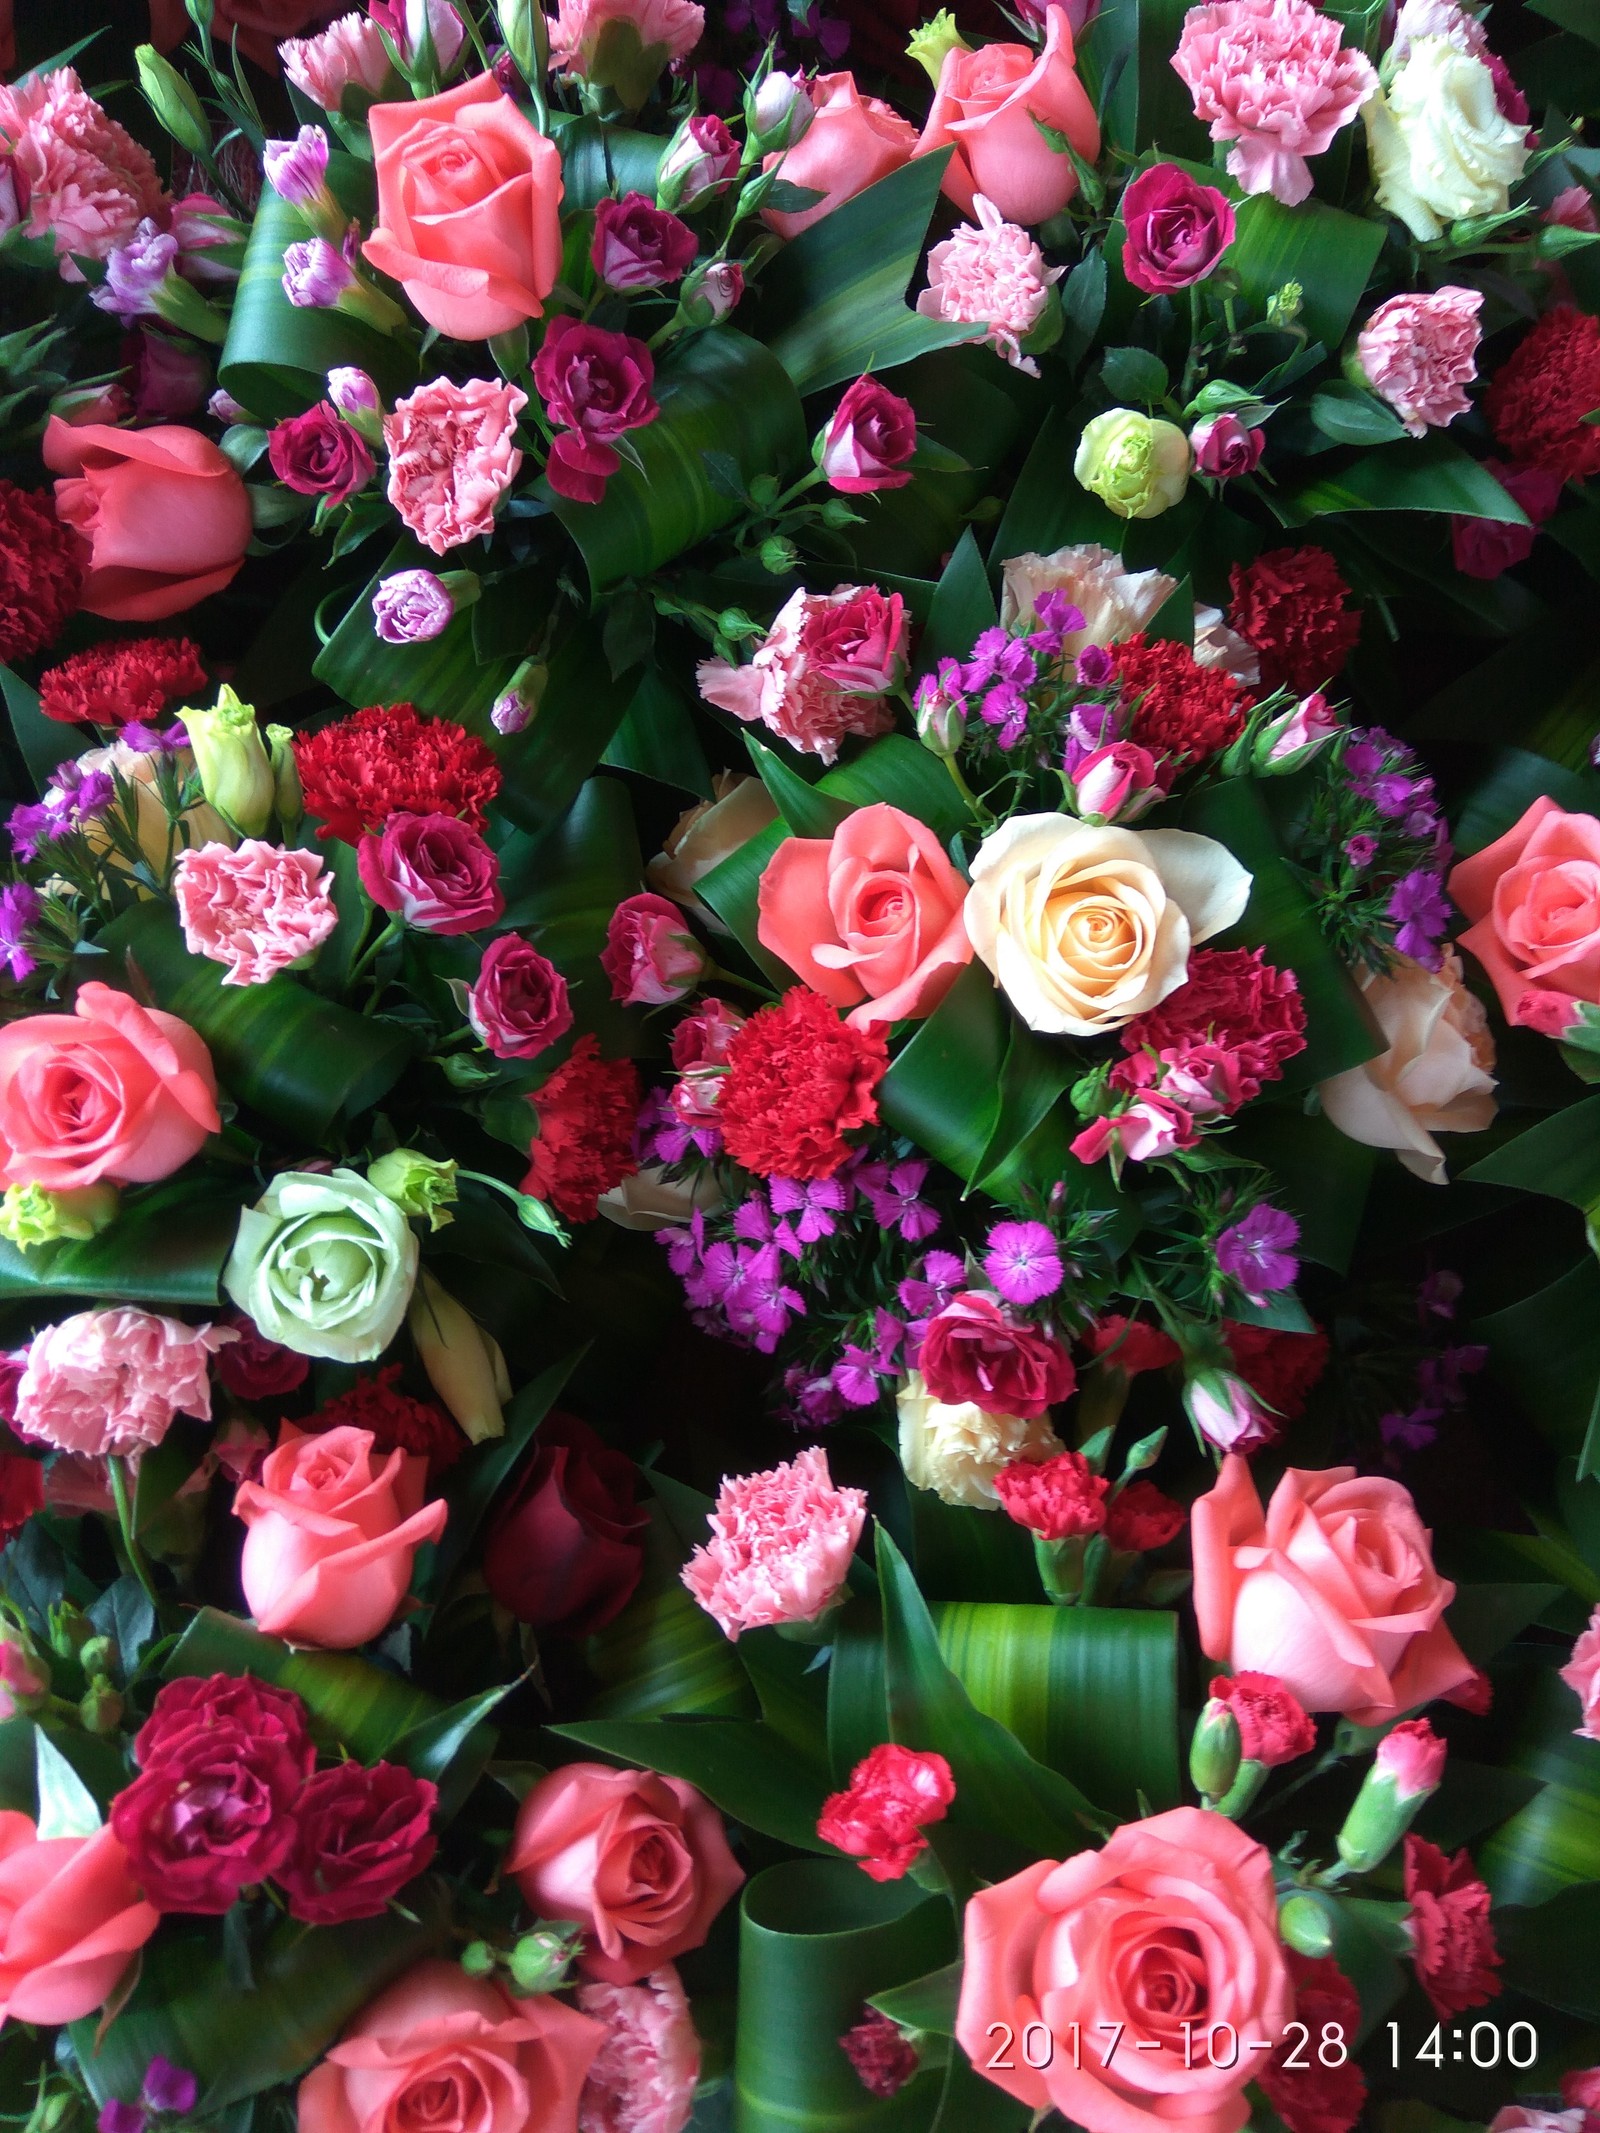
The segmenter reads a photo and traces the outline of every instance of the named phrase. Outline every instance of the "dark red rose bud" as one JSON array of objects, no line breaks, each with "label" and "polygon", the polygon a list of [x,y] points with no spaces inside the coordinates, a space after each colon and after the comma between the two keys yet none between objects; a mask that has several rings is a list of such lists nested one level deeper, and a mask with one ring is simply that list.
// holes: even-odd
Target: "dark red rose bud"
[{"label": "dark red rose bud", "polygon": [[127,1854],[132,1876],[158,1911],[222,1915],[242,1891],[277,1871],[296,1836],[294,1816],[305,1788],[306,1762],[282,1742],[234,1723],[208,1721],[175,1733],[164,1743],[159,1759],[111,1802],[110,1826]]},{"label": "dark red rose bud", "polygon": [[240,1337],[218,1351],[212,1361],[215,1375],[225,1388],[242,1400],[277,1398],[298,1389],[306,1380],[310,1367],[308,1358],[264,1337],[245,1313],[230,1310],[221,1322],[236,1329]]},{"label": "dark red rose bud", "polygon": [[556,437],[546,472],[556,492],[580,501],[594,501],[621,460],[612,448],[615,438],[654,422],[660,410],[653,396],[654,362],[646,343],[631,336],[581,323],[567,316],[553,318],[533,366],[533,378],[551,423],[564,433]]},{"label": "dark red rose bud", "polygon": [[0,1453],[0,1546],[4,1546],[19,1533],[33,1514],[42,1509],[44,1504],[43,1465],[39,1460],[17,1453]]},{"label": "dark red rose bud", "polygon": [[294,1847],[276,1875],[295,1918],[322,1926],[380,1915],[394,1895],[428,1866],[437,1848],[430,1821],[437,1804],[437,1787],[397,1765],[380,1762],[369,1768],[351,1760],[315,1775],[304,1789],[296,1809]]},{"label": "dark red rose bud", "polygon": [[611,1449],[580,1419],[558,1412],[550,1415],[539,1432],[533,1458],[493,1519],[483,1560],[484,1575],[492,1596],[516,1618],[537,1628],[585,1636],[613,1620],[636,1590],[642,1570],[647,1516],[637,1505],[634,1463]]},{"label": "dark red rose bud", "polygon": [[698,241],[694,231],[676,216],[658,208],[642,193],[630,193],[621,199],[605,198],[596,206],[591,258],[596,272],[609,288],[624,291],[658,287],[680,278],[697,257]]},{"label": "dark red rose bud", "polygon": [[1235,235],[1235,212],[1224,194],[1196,181],[1172,164],[1157,164],[1137,176],[1124,191],[1121,208],[1126,234],[1121,263],[1127,280],[1146,294],[1166,293],[1191,286],[1213,274]]},{"label": "dark red rose bud", "polygon": [[342,503],[366,485],[373,477],[374,463],[368,445],[326,400],[301,415],[276,424],[269,437],[268,457],[274,473],[287,487],[300,494],[326,496],[332,503]]}]

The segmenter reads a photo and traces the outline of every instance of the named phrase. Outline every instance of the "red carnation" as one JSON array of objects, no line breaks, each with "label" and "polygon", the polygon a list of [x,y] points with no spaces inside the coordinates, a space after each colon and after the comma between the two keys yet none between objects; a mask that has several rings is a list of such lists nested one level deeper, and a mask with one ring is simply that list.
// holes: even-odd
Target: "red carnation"
[{"label": "red carnation", "polygon": [[[1360,2000],[1353,1986],[1331,1957],[1309,1958],[1288,1949],[1285,1954],[1295,1989],[1295,2017],[1308,2033],[1308,2040],[1297,2050],[1294,2037],[1286,2037],[1256,2077],[1270,2104],[1291,2133],[1348,2133],[1360,2116],[1366,2100],[1366,2081],[1354,2058],[1361,2017]],[[1335,2065],[1326,2061],[1337,2056],[1330,2031],[1342,2037],[1344,2052]],[[1327,2039],[1326,2057],[1321,2048]]]},{"label": "red carnation", "polygon": [[1303,695],[1326,686],[1341,672],[1360,635],[1360,611],[1345,605],[1351,594],[1331,554],[1318,546],[1268,551],[1246,566],[1234,566],[1230,576],[1232,598],[1227,621],[1258,653],[1264,689],[1285,687]]},{"label": "red carnation", "polygon": [[1330,1351],[1329,1337],[1319,1327],[1309,1334],[1225,1320],[1222,1329],[1223,1339],[1241,1376],[1261,1400],[1283,1420],[1294,1420],[1303,1412],[1307,1398],[1326,1368]]},{"label": "red carnation", "polygon": [[1122,1553],[1140,1553],[1163,1547],[1181,1532],[1188,1518],[1185,1507],[1166,1495],[1149,1479],[1137,1478],[1112,1497],[1108,1505],[1105,1532],[1113,1549]]},{"label": "red carnation", "polygon": [[994,1477],[994,1488],[1003,1508],[1013,1520],[1046,1540],[1057,1541],[1094,1534],[1105,1526],[1107,1514],[1105,1498],[1109,1484],[1104,1477],[1094,1474],[1081,1454],[1070,1450],[1042,1462],[1012,1461]]},{"label": "red carnation", "polygon": [[42,1462],[21,1454],[0,1452],[0,1546],[6,1545],[20,1533],[30,1517],[43,1508],[44,1499]]},{"label": "red carnation", "polygon": [[401,1767],[380,1761],[370,1767],[350,1760],[313,1776],[296,1803],[294,1847],[276,1873],[294,1918],[319,1926],[380,1915],[394,1896],[429,1865],[437,1846],[430,1824],[438,1799],[436,1786]]},{"label": "red carnation", "polygon": [[76,654],[44,674],[39,682],[40,708],[46,717],[62,722],[120,726],[131,721],[152,722],[177,700],[206,687],[206,674],[197,645],[186,638],[150,637],[100,644]]},{"label": "red carnation", "polygon": [[374,833],[395,813],[456,816],[480,833],[486,826],[486,809],[500,791],[501,771],[489,748],[453,720],[422,717],[410,703],[366,708],[311,735],[296,735],[293,746],[307,813],[323,824],[318,834],[356,844],[363,834]]},{"label": "red carnation", "polygon": [[458,1425],[434,1402],[411,1397],[395,1388],[402,1366],[394,1363],[369,1376],[364,1376],[331,1399],[298,1428],[318,1434],[338,1427],[353,1427],[371,1432],[380,1453],[399,1450],[428,1458],[428,1481],[433,1484],[455,1463],[467,1446]]},{"label": "red carnation", "polygon": [[1537,322],[1494,376],[1484,397],[1483,408],[1497,443],[1511,459],[1542,468],[1564,480],[1584,480],[1600,470],[1600,430],[1585,419],[1600,403],[1600,321],[1570,305],[1558,305]]},{"label": "red carnation", "polygon": [[863,2088],[872,2096],[886,2098],[894,2096],[913,2079],[921,2066],[917,2051],[894,2022],[869,2006],[860,2021],[838,2040],[841,2049],[849,2059]]},{"label": "red carnation", "polygon": [[958,1293],[927,1323],[916,1364],[935,1400],[952,1405],[971,1403],[991,1414],[1037,1419],[1052,1406],[1072,1396],[1077,1376],[1070,1355],[1047,1331],[1026,1322],[1014,1322],[991,1295],[971,1291]]},{"label": "red carnation", "polygon": [[802,1179],[832,1176],[851,1151],[844,1135],[878,1120],[876,1089],[888,1066],[887,1043],[880,1027],[860,1031],[843,1022],[826,999],[804,987],[794,987],[775,1004],[753,1015],[732,1038],[717,1115],[729,1155],[756,1174]]},{"label": "red carnation", "polygon": [[1241,1757],[1274,1768],[1310,1752],[1316,1744],[1316,1726],[1294,1694],[1273,1674],[1244,1670],[1233,1676],[1217,1676],[1210,1683],[1210,1697],[1231,1707],[1239,1727]]},{"label": "red carnation", "polygon": [[638,1074],[631,1060],[603,1060],[593,1034],[580,1036],[570,1056],[528,1100],[537,1118],[537,1133],[529,1148],[530,1167],[520,1189],[552,1205],[571,1222],[596,1219],[599,1197],[636,1172],[632,1134],[640,1100]]},{"label": "red carnation", "polygon": [[[162,1723],[152,1761],[111,1803],[110,1824],[147,1899],[160,1911],[222,1915],[242,1891],[276,1872],[295,1838],[295,1815],[311,1768],[305,1747],[282,1738],[271,1705],[268,1724],[255,1724],[224,1715],[215,1676],[195,1700],[196,1710]],[[245,1681],[233,1685],[261,1695],[262,1684]],[[162,1716],[160,1697],[152,1725]]]},{"label": "red carnation", "polygon": [[83,548],[78,535],[59,520],[50,497],[24,490],[0,478],[0,663],[14,664],[53,642],[76,607],[84,576]]},{"label": "red carnation", "polygon": [[1111,656],[1125,701],[1134,707],[1130,737],[1135,744],[1180,763],[1201,762],[1222,751],[1240,734],[1254,700],[1225,669],[1200,666],[1187,645],[1135,634],[1113,648]]},{"label": "red carnation", "polygon": [[1146,1322],[1117,1314],[1108,1314],[1097,1321],[1084,1338],[1091,1357],[1118,1368],[1129,1378],[1179,1361],[1180,1351],[1176,1343],[1161,1329]]},{"label": "red carnation", "polygon": [[222,1323],[234,1329],[239,1337],[218,1351],[212,1362],[215,1374],[224,1387],[239,1399],[248,1401],[280,1397],[298,1389],[308,1377],[310,1366],[308,1358],[263,1336],[248,1315],[235,1310],[223,1314]]},{"label": "red carnation", "polygon": [[1501,1962],[1492,1934],[1490,1892],[1476,1875],[1469,1854],[1463,1849],[1450,1859],[1438,1848],[1413,1833],[1406,1834],[1404,1856],[1405,1895],[1412,1908],[1410,1927],[1413,1960],[1419,1981],[1440,2020],[1447,2020],[1498,1995],[1502,1987],[1495,1973]]},{"label": "red carnation", "polygon": [[[1201,1046],[1214,1046],[1227,1055],[1231,1085],[1229,1111],[1257,1098],[1264,1083],[1281,1078],[1285,1062],[1305,1049],[1305,1010],[1294,972],[1265,963],[1261,949],[1199,950],[1190,955],[1186,982],[1156,1008],[1135,1018],[1121,1033],[1121,1043],[1131,1062],[1152,1054],[1177,1065]],[[1117,1088],[1135,1086],[1139,1076],[1129,1074],[1129,1063],[1120,1062],[1110,1077]]]},{"label": "red carnation", "polygon": [[847,1790],[827,1796],[817,1823],[818,1837],[855,1858],[869,1877],[879,1881],[902,1878],[928,1843],[921,1830],[928,1824],[943,1819],[956,1794],[949,1763],[938,1753],[914,1751],[894,1743],[875,1747],[853,1770]]}]

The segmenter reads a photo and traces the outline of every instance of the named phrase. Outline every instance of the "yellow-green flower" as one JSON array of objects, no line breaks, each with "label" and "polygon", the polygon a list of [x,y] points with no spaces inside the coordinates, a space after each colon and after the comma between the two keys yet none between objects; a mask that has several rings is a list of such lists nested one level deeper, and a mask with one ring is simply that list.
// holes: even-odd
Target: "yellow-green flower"
[{"label": "yellow-green flower", "polygon": [[222,686],[215,706],[184,709],[182,715],[206,799],[242,836],[259,837],[272,821],[278,780],[253,707],[243,702],[229,685]]},{"label": "yellow-green flower", "polygon": [[1115,515],[1127,519],[1153,519],[1179,501],[1187,489],[1192,457],[1187,437],[1175,424],[1121,407],[1094,417],[1083,431],[1073,465],[1077,482],[1100,498]]},{"label": "yellow-green flower", "polygon": [[368,1165],[367,1180],[409,1216],[427,1217],[431,1230],[437,1231],[453,1219],[448,1210],[458,1198],[457,1163],[431,1159],[415,1150],[404,1148],[392,1151]]},{"label": "yellow-green flower", "polygon": [[116,1218],[120,1196],[115,1186],[102,1184],[52,1191],[36,1184],[11,1185],[0,1199],[0,1234],[24,1252],[58,1240],[89,1241]]}]

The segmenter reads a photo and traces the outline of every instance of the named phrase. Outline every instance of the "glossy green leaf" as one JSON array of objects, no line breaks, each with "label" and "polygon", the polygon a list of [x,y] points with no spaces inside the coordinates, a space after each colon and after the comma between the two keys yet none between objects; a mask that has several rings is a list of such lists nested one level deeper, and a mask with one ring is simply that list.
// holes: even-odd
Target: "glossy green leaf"
[{"label": "glossy green leaf", "polygon": [[978,1175],[995,1134],[1011,1027],[1009,1014],[987,970],[975,961],[966,968],[934,1013],[921,1022],[894,1060],[879,1089],[879,1110],[886,1122],[966,1180]]},{"label": "glossy green leaf", "polygon": [[242,1200],[254,1187],[231,1189],[210,1179],[192,1176],[128,1194],[115,1221],[95,1238],[79,1242],[65,1240],[24,1251],[8,1240],[0,1239],[0,1301],[28,1297],[91,1297],[103,1300],[201,1306],[217,1303],[221,1272],[232,1246]]},{"label": "glossy green leaf", "polygon": [[[421,643],[390,645],[376,635],[371,598],[381,579],[399,570],[429,566],[439,560],[406,536],[396,543],[353,598],[312,665],[314,677],[355,707],[409,701],[425,714],[454,718],[486,738],[493,737],[488,713],[511,677],[523,648],[480,663],[474,630],[475,608],[457,613],[439,636]],[[527,642],[546,618],[536,607],[527,613]]]},{"label": "glossy green leaf", "polygon": [[459,1701],[403,1734],[390,1748],[386,1759],[437,1785],[439,1791],[438,1820],[446,1824],[459,1811],[496,1752],[499,1736],[495,1728],[486,1721],[518,1684],[514,1679]]},{"label": "glossy green leaf", "polygon": [[562,154],[563,212],[593,208],[603,197],[621,197],[633,190],[654,196],[657,170],[666,144],[664,135],[642,133],[592,117],[552,113],[550,130]]},{"label": "glossy green leaf", "polygon": [[809,783],[772,749],[751,735],[746,735],[746,746],[757,774],[761,777],[790,835],[810,839],[827,839],[852,810],[849,802],[826,793],[820,786]]},{"label": "glossy green leaf", "polygon": [[37,791],[42,793],[57,766],[80,751],[86,737],[82,729],[47,718],[40,709],[39,693],[7,666],[0,665],[0,682],[14,738]]},{"label": "glossy green leaf", "polygon": [[549,1728],[556,1736],[627,1762],[690,1780],[733,1819],[799,1849],[824,1850],[815,1828],[826,1790],[821,1773],[798,1758],[784,1739],[761,1722],[704,1718],[642,1720],[588,1720]]},{"label": "glossy green leaf", "polygon": [[89,1837],[102,1827],[101,1810],[87,1786],[41,1725],[35,1727],[37,1818],[40,1840]]},{"label": "glossy green leaf", "polygon": [[1171,63],[1186,12],[1181,0],[1136,0],[1137,129],[1133,139],[1139,147],[1156,146],[1165,158],[1188,155],[1204,159],[1207,154],[1206,128],[1195,117],[1191,94]]},{"label": "glossy green leaf", "polygon": [[1578,1455],[1583,1476],[1600,1472],[1595,1418],[1600,1402],[1600,1271],[1592,1252],[1585,1251],[1564,1274],[1518,1302],[1473,1319],[1473,1334],[1489,1346],[1489,1370],[1532,1419],[1541,1434],[1561,1453]]},{"label": "glossy green leaf", "polygon": [[[1483,465],[1452,440],[1433,432],[1426,438],[1373,448],[1336,473],[1320,474],[1275,499],[1275,506],[1288,524],[1299,524],[1327,514],[1373,510],[1428,511],[1473,516],[1515,525],[1527,525],[1526,515]],[[1368,225],[1381,242],[1381,225]]]},{"label": "glossy green leaf", "polygon": [[603,1686],[586,1705],[586,1718],[632,1722],[667,1715],[703,1718],[754,1718],[758,1704],[733,1646],[683,1586],[678,1573],[689,1550],[679,1541],[666,1512],[659,1503],[653,1509],[646,1544],[645,1568],[638,1591],[616,1620],[586,1641],[587,1664]]},{"label": "glossy green leaf", "polygon": [[[1600,1881],[1600,1792],[1594,1783],[1594,1744],[1574,1735],[1573,1726],[1579,1714],[1578,1700],[1552,1669],[1538,1676],[1530,1702],[1519,1718],[1503,1755],[1507,1767],[1542,1781],[1542,1789],[1529,1805],[1502,1826],[1478,1854],[1479,1869],[1499,1904],[1540,1905],[1564,1888]],[[1596,1904],[1595,1890],[1586,1891],[1591,1906]]]},{"label": "glossy green leaf", "polygon": [[953,2037],[956,2014],[964,1965],[958,1960],[907,1983],[873,1995],[871,2004],[902,2027]]},{"label": "glossy green leaf", "polygon": [[1024,1142],[1032,1137],[1082,1068],[1081,1058],[1069,1044],[1038,1037],[1018,1019],[1013,1019],[999,1083],[999,1098],[994,1123],[975,1174],[985,1180],[1005,1165]]},{"label": "glossy green leaf", "polygon": [[1502,1983],[1506,1988],[1595,2024],[1600,2024],[1600,1900],[1592,1887],[1567,1889],[1533,1908],[1497,1907],[1494,1914],[1495,1940],[1503,1960]]},{"label": "glossy green leaf", "polygon": [[[1238,202],[1236,239],[1227,261],[1239,277],[1243,296],[1255,314],[1264,315],[1275,292],[1291,281],[1300,287],[1303,306],[1299,321],[1310,339],[1337,351],[1369,282],[1385,240],[1385,224],[1309,199],[1290,209],[1264,193]],[[1207,182],[1216,183],[1215,171],[1206,172]]]},{"label": "glossy green leaf", "polygon": [[1464,1182],[1501,1185],[1560,1199],[1584,1211],[1600,1201],[1600,1095],[1584,1099],[1532,1126],[1462,1173]]},{"label": "glossy green leaf", "polygon": [[1342,1274],[1348,1270],[1355,1250],[1377,1160],[1376,1151],[1344,1136],[1320,1113],[1310,1117],[1293,1101],[1249,1106],[1229,1140],[1230,1152],[1263,1164],[1273,1180],[1273,1201],[1300,1220],[1299,1255]]},{"label": "glossy green leaf", "polygon": [[[1452,819],[1452,836],[1459,853],[1472,855],[1512,828],[1535,800],[1546,796],[1571,812],[1594,812],[1600,808],[1600,779],[1587,763],[1588,736],[1593,722],[1592,695],[1584,695],[1585,732],[1582,769],[1568,768],[1544,755],[1521,749],[1497,750],[1484,773],[1476,779]],[[1504,704],[1504,685],[1522,686],[1516,681],[1517,659],[1502,666],[1499,653],[1487,663],[1499,703]],[[1445,736],[1449,736],[1449,721],[1459,713],[1461,705],[1448,697],[1437,699],[1430,709],[1430,729],[1437,730],[1432,713],[1438,711]],[[1532,689],[1538,689],[1538,676],[1532,677]]]},{"label": "glossy green leaf", "polygon": [[657,668],[647,668],[601,760],[601,766],[628,771],[707,800],[712,795],[712,774],[687,701]]},{"label": "glossy green leaf", "polygon": [[1053,407],[1041,426],[1014,485],[989,556],[994,566],[1023,553],[1048,554],[1061,545],[1095,542],[1120,552],[1127,526],[1076,481],[1072,471],[1074,455],[1089,408],[1081,403],[1075,410]]},{"label": "glossy green leaf", "polygon": [[966,659],[978,635],[998,621],[998,610],[981,551],[971,526],[965,529],[938,582],[929,621],[917,645],[919,669],[930,673],[942,658]]}]

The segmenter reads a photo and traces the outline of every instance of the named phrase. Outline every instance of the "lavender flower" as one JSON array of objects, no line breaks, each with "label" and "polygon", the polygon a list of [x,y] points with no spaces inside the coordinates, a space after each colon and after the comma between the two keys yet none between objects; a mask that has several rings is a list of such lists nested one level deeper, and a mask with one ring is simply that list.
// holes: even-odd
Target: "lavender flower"
[{"label": "lavender flower", "polygon": [[1386,909],[1387,916],[1397,923],[1396,948],[1431,971],[1440,968],[1443,953],[1437,943],[1449,924],[1449,906],[1438,877],[1426,869],[1415,869],[1400,879],[1393,888]]},{"label": "lavender flower", "polygon": [[299,308],[332,308],[343,292],[354,284],[356,277],[353,269],[339,249],[319,236],[290,245],[285,249],[282,285],[290,303]]},{"label": "lavender flower", "polygon": [[[1420,1405],[1407,1413],[1392,1411],[1380,1417],[1379,1428],[1386,1451],[1392,1455],[1401,1451],[1415,1451],[1423,1449],[1435,1441],[1438,1433],[1435,1425],[1441,1417],[1441,1410]],[[1396,1463],[1391,1456],[1390,1464]]]},{"label": "lavender flower", "polygon": [[1112,681],[1115,671],[1114,662],[1108,648],[1091,644],[1080,651],[1076,659],[1077,679],[1080,685],[1089,688],[1104,688]]},{"label": "lavender flower", "polygon": [[376,635],[389,644],[419,643],[437,638],[448,626],[455,612],[455,602],[447,586],[432,572],[418,567],[395,572],[378,583],[372,602]]},{"label": "lavender flower", "polygon": [[1347,839],[1343,847],[1344,855],[1351,866],[1359,870],[1364,870],[1371,865],[1379,850],[1378,838],[1366,833],[1356,833]]},{"label": "lavender flower", "polygon": [[129,242],[113,248],[106,259],[106,279],[90,293],[95,306],[126,321],[157,311],[156,295],[175,266],[179,252],[179,241],[149,217],[140,220]]},{"label": "lavender flower", "polygon": [[107,2099],[100,2109],[97,2120],[98,2133],[142,2133],[147,2123],[147,2113],[137,2105],[124,2102],[114,2097]]},{"label": "lavender flower", "polygon": [[38,920],[43,903],[37,892],[26,882],[16,882],[0,890],[0,962],[5,964],[13,978],[19,981],[30,975],[38,966],[27,945],[27,932]]},{"label": "lavender flower", "polygon": [[198,2095],[198,2080],[193,2072],[175,2065],[160,2054],[148,2065],[141,2090],[141,2099],[150,2110],[177,2115],[186,2115],[193,2110]]},{"label": "lavender flower", "polygon": [[1254,1304],[1260,1305],[1267,1293],[1291,1287],[1298,1275],[1298,1260],[1294,1253],[1300,1234],[1299,1222],[1283,1211],[1264,1203],[1252,1208],[1240,1221],[1223,1230],[1216,1242],[1215,1257],[1219,1271],[1237,1281]]},{"label": "lavender flower", "polygon": [[371,377],[357,366],[335,366],[326,374],[326,395],[337,411],[347,416],[380,412],[381,403],[377,389]]},{"label": "lavender flower", "polygon": [[874,1221],[885,1233],[901,1235],[908,1243],[920,1242],[936,1233],[940,1226],[939,1214],[919,1197],[929,1166],[926,1161],[914,1160],[891,1165],[880,1163],[865,1165],[856,1174],[856,1183],[871,1205]]},{"label": "lavender flower", "polygon": [[1049,588],[1038,595],[1034,603],[1034,613],[1037,622],[1043,630],[1054,633],[1058,638],[1079,631],[1085,627],[1085,617],[1082,611],[1061,588]]},{"label": "lavender flower", "polygon": [[983,631],[973,645],[971,658],[962,672],[963,687],[972,693],[991,683],[1004,682],[1025,688],[1037,679],[1037,662],[1025,643],[998,626]]},{"label": "lavender flower", "polygon": [[269,140],[265,143],[263,161],[267,181],[277,193],[291,205],[305,209],[317,204],[325,190],[329,150],[327,135],[320,126],[302,125],[294,140]]},{"label": "lavender flower", "polygon": [[207,404],[207,412],[215,421],[230,426],[246,422],[250,419],[248,410],[223,389],[218,388],[211,395]]},{"label": "lavender flower", "polygon": [[880,1388],[876,1361],[873,1356],[853,1343],[844,1348],[841,1358],[831,1371],[831,1382],[843,1401],[851,1407],[864,1408],[876,1404]]},{"label": "lavender flower", "polygon": [[1056,1238],[1043,1224],[1033,1221],[999,1223],[989,1232],[983,1268],[994,1288],[1009,1303],[1022,1308],[1053,1294],[1062,1286],[1064,1270]]}]

